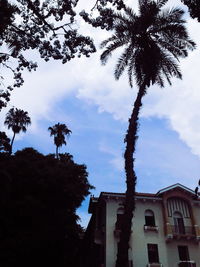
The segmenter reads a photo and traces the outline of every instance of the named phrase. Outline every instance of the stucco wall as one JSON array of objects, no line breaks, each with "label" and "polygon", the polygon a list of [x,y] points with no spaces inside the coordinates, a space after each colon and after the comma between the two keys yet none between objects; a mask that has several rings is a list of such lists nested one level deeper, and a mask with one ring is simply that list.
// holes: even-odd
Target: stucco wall
[{"label": "stucco wall", "polygon": [[[178,249],[178,245],[183,245],[188,246],[189,249],[190,259],[195,261],[197,263],[197,267],[200,267],[200,251],[199,244],[193,240],[173,240],[169,242],[166,242],[166,238],[164,232],[164,223],[163,214],[162,201],[144,200],[140,199],[136,201],[136,207],[135,214],[133,220],[132,233],[130,243],[130,259],[132,259],[135,267],[145,267],[148,263],[148,259],[147,244],[149,243],[158,245],[159,257],[160,263],[162,263],[164,267],[177,267],[179,260]],[[106,231],[105,235],[106,245],[106,267],[115,267],[116,256],[117,252],[117,242],[119,241],[114,234],[116,219],[117,221],[117,209],[121,207],[120,200],[108,199],[110,200],[106,200]],[[158,227],[158,232],[149,231],[145,232],[144,230],[145,218],[145,210],[149,209],[153,211],[155,216],[155,222]],[[193,206],[194,211],[194,215],[198,224],[200,225],[200,206]],[[190,221],[186,221],[186,225],[190,225]]]},{"label": "stucco wall", "polygon": [[107,200],[106,207],[106,215],[107,213],[106,220],[106,267],[114,267],[115,265],[116,256],[117,250],[117,242],[114,236],[115,225],[117,217],[117,210],[119,207],[119,201],[114,200],[110,199],[112,200]]},{"label": "stucco wall", "polygon": [[179,261],[178,246],[188,246],[190,260],[194,260],[196,262],[197,266],[198,267],[200,266],[200,261],[199,248],[199,244],[193,241],[189,240],[174,240],[166,244],[167,246],[167,247],[168,267],[177,267],[177,264]]},{"label": "stucco wall", "polygon": [[[167,266],[167,254],[163,229],[164,229],[163,224],[162,206],[161,202],[146,201],[138,200],[137,202],[134,219],[133,220],[133,231],[131,241],[132,246],[133,250],[133,260],[134,266],[140,267],[144,266],[148,263],[148,259],[147,244],[150,243],[158,245],[159,257],[160,262],[165,266]],[[150,231],[144,232],[145,216],[145,210],[151,209],[154,213],[156,226],[158,226],[158,232]]]},{"label": "stucco wall", "polygon": [[[134,266],[139,267],[145,266],[148,262],[147,244],[150,243],[158,244],[159,250],[159,257],[164,266],[167,266],[167,253],[165,244],[165,240],[163,230],[163,222],[162,207],[160,202],[157,202],[149,201],[144,202],[139,200],[137,203],[135,213],[133,220],[132,234],[130,242],[130,259],[133,259]],[[114,267],[116,258],[117,249],[117,245],[118,239],[114,236],[115,224],[117,217],[117,209],[122,206],[119,206],[119,201],[108,200],[106,207],[107,218],[106,225],[106,245],[107,243],[106,252],[106,267]],[[146,209],[150,209],[154,212],[156,225],[158,226],[158,232],[154,232],[150,231],[146,232],[144,230],[145,219],[144,215]]]}]

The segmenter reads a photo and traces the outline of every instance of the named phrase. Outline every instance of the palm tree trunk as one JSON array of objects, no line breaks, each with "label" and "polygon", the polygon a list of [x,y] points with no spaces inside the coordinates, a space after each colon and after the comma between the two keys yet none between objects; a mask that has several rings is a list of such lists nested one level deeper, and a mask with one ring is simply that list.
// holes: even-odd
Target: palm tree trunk
[{"label": "palm tree trunk", "polygon": [[56,146],[56,157],[58,160],[58,146]]},{"label": "palm tree trunk", "polygon": [[131,230],[133,213],[135,209],[135,190],[136,182],[137,178],[134,169],[134,159],[133,157],[135,150],[137,138],[138,122],[140,109],[142,106],[142,98],[146,93],[146,88],[144,85],[139,88],[139,91],[137,97],[135,101],[133,110],[131,116],[129,120],[129,124],[125,140],[126,144],[125,155],[124,153],[125,165],[126,179],[127,189],[125,197],[124,210],[124,214],[122,223],[121,228],[120,240],[118,244],[118,249],[117,256],[116,267],[128,267],[129,257],[128,259],[129,242],[131,234]]},{"label": "palm tree trunk", "polygon": [[16,134],[15,131],[13,137],[11,141],[9,154],[11,155],[12,154],[12,150],[13,144],[15,137]]}]

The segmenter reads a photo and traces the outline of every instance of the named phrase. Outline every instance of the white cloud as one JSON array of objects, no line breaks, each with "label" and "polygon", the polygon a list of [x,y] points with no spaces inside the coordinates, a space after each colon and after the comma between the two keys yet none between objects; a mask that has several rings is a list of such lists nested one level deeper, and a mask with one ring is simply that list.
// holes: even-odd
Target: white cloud
[{"label": "white cloud", "polygon": [[[181,81],[173,78],[173,86],[167,86],[163,89],[156,87],[150,88],[147,96],[145,96],[144,105],[142,112],[142,116],[147,117],[154,116],[167,118],[169,121],[172,129],[176,131],[181,139],[189,146],[194,154],[200,156],[200,113],[199,109],[200,99],[200,79],[199,72],[200,52],[199,45],[196,50],[190,53],[188,57],[180,62],[181,68],[183,75],[183,80]],[[128,86],[128,82],[125,76],[122,79],[116,82],[113,77],[114,62],[117,57],[113,56],[108,64],[100,69],[92,69],[90,75],[94,76],[95,72],[99,72],[93,84],[88,83],[88,80],[86,79],[83,87],[78,90],[78,97],[89,101],[99,106],[99,111],[105,111],[113,114],[114,118],[126,121],[131,111],[131,106],[135,97],[137,89],[135,88],[131,90]],[[200,31],[200,24],[191,19],[188,22],[188,27],[190,35],[196,42],[198,45],[200,42],[200,38],[196,33]]]},{"label": "white cloud", "polygon": [[[47,132],[40,128],[42,120],[59,121],[70,120],[67,115],[62,113],[57,105],[69,96],[73,95],[89,104],[98,106],[99,112],[109,112],[116,120],[126,121],[130,113],[137,90],[136,86],[130,90],[126,75],[125,75],[118,81],[114,80],[113,73],[114,67],[118,53],[114,54],[106,66],[101,66],[99,58],[101,51],[88,58],[84,58],[76,59],[64,65],[55,61],[44,63],[41,59],[35,58],[39,63],[39,67],[36,72],[25,74],[25,83],[23,87],[16,89],[12,92],[12,98],[8,108],[1,112],[0,125],[3,130],[3,122],[6,111],[13,105],[28,111],[32,119],[32,126],[27,130],[32,133],[46,145],[46,140]],[[167,86],[163,89],[155,87],[149,89],[148,95],[144,98],[144,106],[142,112],[142,117],[148,117],[155,116],[168,119],[171,128],[177,132],[182,140],[189,146],[194,154],[200,156],[200,78],[199,72],[200,52],[199,49],[191,53],[189,57],[181,62],[181,67],[183,71],[183,81],[174,80],[172,87]],[[181,176],[181,172],[184,168],[186,155],[180,160],[182,154],[177,152],[173,156],[173,160],[164,157],[164,155],[170,155],[169,147],[169,143],[164,147],[159,148],[160,142],[151,149],[162,151],[163,160],[159,161],[159,154],[156,158],[158,164],[163,166],[163,170],[170,169],[170,172]],[[100,143],[99,149],[110,155],[112,159],[110,161],[114,168],[120,171],[123,169],[123,163],[122,152],[109,146],[104,143]],[[92,27],[82,21],[80,25],[80,30],[86,34],[93,36],[97,45],[110,34],[106,32]],[[189,20],[189,31],[196,42],[200,44],[200,24],[193,20]],[[193,167],[191,158],[186,161],[190,163],[192,167],[188,169],[188,173],[184,175],[184,182],[188,184],[187,180],[190,175],[190,170],[193,168],[198,172],[197,162]],[[114,191],[123,190],[121,180],[117,181],[111,180]],[[79,211],[82,220],[82,224],[86,225],[89,217],[88,213]],[[95,1],[91,1],[81,0],[79,10],[86,7],[89,2],[91,7]],[[137,1],[130,0],[126,1],[131,5],[137,5]],[[171,0],[171,3],[181,5],[180,0]],[[177,165],[170,164],[178,158]],[[150,168],[146,164],[146,170],[150,173]],[[104,188],[102,181],[99,190]],[[50,143],[50,139],[48,139],[48,144]],[[149,184],[147,183],[147,192]],[[17,138],[22,138],[22,135]],[[139,162],[137,166],[140,167]]]},{"label": "white cloud", "polygon": [[99,145],[99,149],[100,151],[112,156],[112,158],[109,162],[115,169],[119,171],[123,171],[124,167],[124,161],[122,156],[122,152],[117,150],[118,149],[115,149],[111,146],[107,144],[104,143],[106,142],[101,142]]},{"label": "white cloud", "polygon": [[[56,104],[71,94],[75,94],[80,99],[99,107],[99,112],[108,112],[112,114],[115,119],[127,121],[138,88],[129,89],[128,80],[125,74],[119,81],[115,81],[113,77],[113,72],[116,59],[119,54],[115,53],[106,66],[101,66],[99,59],[100,51],[89,58],[76,59],[64,65],[55,61],[44,63],[39,59],[39,67],[36,73],[27,73],[25,76],[25,83],[23,87],[13,91],[11,101],[8,107],[15,106],[27,110],[32,118],[32,125],[30,130],[36,133],[38,130],[38,121],[42,119],[53,120],[63,120],[63,114],[55,111]],[[198,70],[200,59],[200,50],[198,49],[191,53],[189,57],[181,62],[181,67],[183,71],[183,81],[174,80],[172,87],[167,86],[162,90],[158,88],[151,88],[145,98],[142,115],[146,117],[153,116],[164,117],[169,119],[171,127],[178,132],[181,139],[192,149],[193,153],[200,155],[200,114],[199,110],[200,94],[200,78]],[[97,44],[108,36],[107,32],[96,29],[81,21],[81,26],[80,30],[95,37],[95,40]],[[200,44],[200,38],[197,34],[200,29],[200,24],[193,20],[189,20],[189,31],[195,41]],[[82,0],[80,10],[87,5]],[[180,1],[171,1],[171,3],[176,3],[181,4]],[[3,111],[2,121],[6,110]],[[94,1],[90,1],[91,6]]]},{"label": "white cloud", "polygon": [[[178,81],[174,80],[172,87],[167,86],[162,90],[156,88],[152,88],[146,100],[143,115],[147,117],[152,116],[164,117],[169,119],[171,127],[177,132],[182,140],[191,148],[193,153],[200,156],[200,114],[199,110],[200,100],[200,80],[199,71],[200,51],[199,47],[195,51],[191,53],[187,59],[183,60],[181,64],[183,76],[183,81]],[[199,35],[197,38],[195,33],[200,30],[200,24],[198,24],[194,21],[190,20],[189,23],[189,27],[191,34],[199,45],[200,41]]]}]

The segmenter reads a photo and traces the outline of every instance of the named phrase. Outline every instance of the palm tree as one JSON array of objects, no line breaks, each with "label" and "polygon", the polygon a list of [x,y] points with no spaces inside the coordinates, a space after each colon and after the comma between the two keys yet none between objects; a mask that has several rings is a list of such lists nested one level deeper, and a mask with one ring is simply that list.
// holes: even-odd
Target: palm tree
[{"label": "palm tree", "polygon": [[59,147],[61,147],[64,143],[66,146],[65,135],[68,136],[71,134],[71,130],[69,130],[67,126],[64,124],[63,124],[58,123],[53,126],[48,128],[48,129],[50,132],[50,136],[54,136],[54,143],[56,146],[56,154],[57,160],[59,157],[58,153]]},{"label": "palm tree", "polygon": [[31,124],[31,120],[29,116],[28,117],[28,112],[12,107],[6,115],[6,117],[4,123],[8,128],[9,129],[11,128],[14,134],[13,135],[10,146],[10,155],[12,154],[12,150],[13,144],[16,134],[20,133],[22,130],[22,132],[26,132],[27,130],[27,126]]},{"label": "palm tree", "polygon": [[106,48],[101,55],[101,60],[102,64],[106,64],[108,59],[117,48],[125,48],[119,58],[115,68],[114,77],[118,80],[126,68],[127,70],[130,85],[132,88],[134,77],[138,88],[138,92],[129,122],[128,128],[125,139],[126,146],[124,155],[125,163],[126,181],[127,187],[124,208],[124,213],[116,263],[116,267],[128,267],[128,257],[129,241],[131,233],[132,218],[135,207],[135,188],[137,178],[134,169],[134,160],[133,156],[135,151],[137,136],[139,113],[142,106],[142,98],[146,95],[149,85],[157,84],[163,87],[165,79],[171,86],[171,78],[174,76],[178,78],[183,78],[177,64],[180,57],[185,58],[188,54],[188,49],[192,51],[195,47],[195,43],[189,38],[183,18],[184,11],[179,8],[161,10],[168,0],[139,0],[139,12],[137,16],[131,8],[125,7],[123,12],[110,12],[113,23],[113,35],[101,43],[101,48]]}]

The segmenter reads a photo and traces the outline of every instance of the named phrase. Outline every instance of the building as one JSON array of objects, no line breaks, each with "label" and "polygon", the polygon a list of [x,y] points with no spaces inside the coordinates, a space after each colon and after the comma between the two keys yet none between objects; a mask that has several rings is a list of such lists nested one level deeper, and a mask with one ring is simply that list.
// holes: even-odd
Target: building
[{"label": "building", "polygon": [[[160,190],[156,194],[144,193],[136,193],[136,209],[134,215],[130,243],[129,258],[130,266],[139,267],[200,267],[200,198],[197,197],[194,191],[180,184],[176,184]],[[98,198],[91,196],[89,207],[89,211],[92,215],[86,231],[85,238],[83,242],[83,266],[92,267],[114,267],[115,263],[120,232],[120,220],[123,213],[123,202],[126,194],[118,193],[102,192]]]}]

